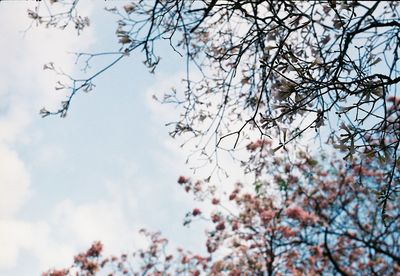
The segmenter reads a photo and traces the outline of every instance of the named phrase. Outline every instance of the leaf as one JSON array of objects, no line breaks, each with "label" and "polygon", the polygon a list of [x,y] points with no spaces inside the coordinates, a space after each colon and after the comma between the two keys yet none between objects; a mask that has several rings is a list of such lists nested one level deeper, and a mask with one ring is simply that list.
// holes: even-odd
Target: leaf
[{"label": "leaf", "polygon": [[44,108],[42,108],[39,112],[39,113],[42,117],[42,118],[46,117],[50,115],[50,112]]},{"label": "leaf", "polygon": [[54,63],[52,62],[48,62],[50,63],[44,64],[43,69],[44,70],[54,70]]},{"label": "leaf", "polygon": [[335,149],[339,149],[341,151],[346,151],[347,149],[347,148],[344,144],[340,143],[341,144],[333,144],[333,146]]},{"label": "leaf", "polygon": [[342,107],[340,107],[339,110],[340,113],[345,113],[354,108],[353,106],[346,106],[348,107],[344,106]]},{"label": "leaf", "polygon": [[379,56],[378,58],[373,61],[370,65],[372,66],[377,64],[378,63],[382,60]]},{"label": "leaf", "polygon": [[351,132],[349,128],[342,122],[340,126],[340,129],[342,129],[346,131],[347,133],[351,134]]},{"label": "leaf", "polygon": [[91,83],[89,83],[83,87],[83,91],[87,93],[91,91],[92,91],[95,86],[94,84],[90,82]]},{"label": "leaf", "polygon": [[280,190],[286,190],[288,186],[288,183],[282,179],[280,179],[279,178],[278,183]]},{"label": "leaf", "polygon": [[325,35],[321,41],[321,44],[324,45],[325,45],[329,42],[331,38],[330,35],[326,35],[326,37]]},{"label": "leaf", "polygon": [[255,187],[255,191],[258,196],[260,193],[260,189],[261,191],[262,184],[261,182],[257,180],[254,184]]},{"label": "leaf", "polygon": [[131,3],[132,4],[128,4],[124,6],[123,7],[126,13],[128,14],[132,13],[135,9],[135,5]]},{"label": "leaf", "polygon": [[125,35],[123,36],[119,39],[119,41],[120,43],[125,44],[130,43],[131,41],[130,37],[126,35]]},{"label": "leaf", "polygon": [[241,84],[244,85],[249,83],[250,79],[250,77],[245,77],[241,80]]}]

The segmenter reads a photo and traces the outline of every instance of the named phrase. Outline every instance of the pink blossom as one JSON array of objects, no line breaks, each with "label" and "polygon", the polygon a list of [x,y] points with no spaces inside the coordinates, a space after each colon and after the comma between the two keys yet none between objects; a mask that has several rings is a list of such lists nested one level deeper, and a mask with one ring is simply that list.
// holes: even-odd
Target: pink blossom
[{"label": "pink blossom", "polygon": [[184,184],[188,182],[188,178],[187,178],[184,176],[180,176],[178,179],[178,183],[180,184]]},{"label": "pink blossom", "polygon": [[216,227],[216,231],[217,230],[221,231],[225,229],[225,225],[223,221],[222,221],[219,223],[218,224]]},{"label": "pink blossom", "polygon": [[285,226],[279,226],[277,230],[281,232],[283,236],[283,237],[288,238],[293,237],[295,234],[289,227]]},{"label": "pink blossom", "polygon": [[89,257],[97,257],[101,254],[103,247],[102,243],[98,241],[96,243],[95,241],[86,253],[86,256]]},{"label": "pink blossom", "polygon": [[230,200],[231,200],[235,199],[237,194],[234,192],[230,194],[229,199]]},{"label": "pink blossom", "polygon": [[262,211],[260,214],[261,219],[264,224],[265,222],[265,224],[270,222],[275,216],[275,212],[273,210],[269,210],[267,211]]},{"label": "pink blossom", "polygon": [[198,208],[194,208],[192,212],[192,215],[195,216],[202,214],[201,213],[200,209]]},{"label": "pink blossom", "polygon": [[221,218],[220,217],[219,215],[215,214],[214,213],[211,217],[212,222],[217,223],[215,222],[219,222]]},{"label": "pink blossom", "polygon": [[297,220],[298,220],[303,223],[314,223],[316,219],[313,215],[303,210],[302,208],[298,207],[291,207],[286,210],[286,215],[290,218]]},{"label": "pink blossom", "polygon": [[233,220],[231,226],[232,226],[232,230],[234,231],[238,230],[239,227],[238,222],[237,220]]},{"label": "pink blossom", "polygon": [[220,200],[219,202],[219,199],[215,198],[212,199],[212,204],[215,205],[219,204]]}]

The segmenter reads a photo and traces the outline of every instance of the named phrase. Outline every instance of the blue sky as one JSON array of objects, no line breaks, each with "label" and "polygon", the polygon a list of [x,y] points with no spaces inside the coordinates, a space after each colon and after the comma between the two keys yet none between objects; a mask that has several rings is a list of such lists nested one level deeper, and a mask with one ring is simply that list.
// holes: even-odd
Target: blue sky
[{"label": "blue sky", "polygon": [[48,268],[71,264],[73,255],[86,248],[95,240],[103,240],[107,253],[117,253],[140,247],[144,242],[138,231],[142,226],[152,230],[161,230],[171,241],[171,248],[182,245],[190,249],[203,249],[203,229],[199,223],[198,227],[184,228],[182,223],[185,213],[198,205],[176,185],[177,176],[191,172],[184,163],[187,152],[179,148],[179,141],[173,141],[168,135],[168,130],[164,125],[169,119],[178,117],[179,111],[170,106],[162,106],[151,99],[152,94],[161,94],[173,86],[178,86],[184,68],[183,61],[167,47],[161,46],[162,63],[154,76],[143,66],[139,52],[126,59],[95,81],[96,88],[92,93],[79,95],[75,99],[67,118],[49,117],[42,119],[38,113],[42,106],[55,109],[66,94],[53,90],[58,77],[50,71],[42,71],[43,64],[52,61],[66,72],[79,73],[79,67],[74,66],[74,56],[66,52],[81,51],[96,51],[118,49],[115,34],[115,18],[107,14],[96,1],[85,1],[81,10],[92,18],[92,25],[79,36],[72,30],[61,31],[34,27],[24,36],[21,32],[30,24],[25,11],[34,5],[33,1],[1,1],[0,8],[2,35],[0,50],[2,57],[0,83],[0,275],[36,275]]}]

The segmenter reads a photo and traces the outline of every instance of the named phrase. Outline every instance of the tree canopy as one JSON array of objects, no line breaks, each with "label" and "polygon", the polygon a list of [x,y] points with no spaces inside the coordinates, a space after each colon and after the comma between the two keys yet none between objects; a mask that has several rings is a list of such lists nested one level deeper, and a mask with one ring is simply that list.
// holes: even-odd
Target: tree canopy
[{"label": "tree canopy", "polygon": [[[73,264],[69,268],[48,270],[44,275],[58,276],[73,275],[93,275],[100,272],[115,275],[303,275],[397,275],[400,271],[400,226],[399,221],[400,213],[395,203],[389,205],[387,214],[394,218],[388,226],[381,224],[381,216],[375,196],[371,191],[374,186],[379,186],[385,175],[374,160],[361,168],[357,163],[347,164],[342,160],[331,160],[328,165],[325,160],[314,158],[304,151],[299,151],[297,160],[293,162],[284,157],[263,157],[262,176],[256,180],[265,183],[256,192],[249,190],[240,182],[229,193],[222,197],[217,194],[218,187],[210,188],[205,182],[193,180],[183,176],[179,177],[178,183],[197,200],[207,200],[213,207],[210,212],[195,208],[186,215],[184,224],[195,224],[198,219],[210,221],[210,228],[205,232],[207,255],[196,254],[182,248],[175,252],[170,250],[167,239],[158,232],[141,231],[149,240],[148,248],[116,256],[103,256],[101,242],[95,242],[90,249],[75,256]],[[362,172],[365,176],[363,186],[358,185],[354,180]],[[258,144],[266,151],[272,146],[268,140]],[[252,155],[260,155],[252,144]],[[272,176],[272,180],[266,181],[265,175]],[[275,193],[267,193],[273,189],[276,189]]]},{"label": "tree canopy", "polygon": [[[383,207],[388,199],[395,197],[399,186],[399,114],[400,100],[397,90],[400,79],[398,66],[399,54],[399,10],[397,1],[230,1],[202,1],[148,0],[128,2],[121,6],[107,9],[117,16],[116,35],[121,48],[99,53],[77,53],[77,60],[83,60],[86,68],[94,58],[106,55],[115,56],[114,60],[91,75],[83,78],[68,77],[68,82],[59,83],[56,89],[65,89],[68,96],[57,111],[40,110],[43,116],[54,114],[65,116],[76,93],[93,90],[96,78],[135,51],[143,53],[145,66],[153,73],[162,58],[157,53],[158,42],[169,41],[172,51],[186,60],[186,90],[166,92],[160,101],[179,105],[182,111],[180,118],[170,123],[172,136],[187,135],[196,141],[199,153],[212,160],[222,140],[230,136],[235,138],[230,148],[234,148],[251,133],[259,134],[261,138],[274,137],[274,150],[285,149],[287,145],[313,129],[325,141],[332,145],[348,159],[358,156],[360,161],[366,156],[375,156],[386,169],[385,183],[380,189]],[[69,1],[40,1],[35,10],[27,11],[33,23],[62,28],[73,25],[78,32],[89,26],[89,18],[79,15],[79,0]],[[56,71],[54,64],[50,63],[44,68]]]}]

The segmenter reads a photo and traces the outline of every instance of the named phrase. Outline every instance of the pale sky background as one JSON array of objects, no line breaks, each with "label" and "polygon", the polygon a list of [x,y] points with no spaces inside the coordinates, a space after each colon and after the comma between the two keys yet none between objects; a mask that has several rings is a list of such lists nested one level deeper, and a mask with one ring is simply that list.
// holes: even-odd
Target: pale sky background
[{"label": "pale sky background", "polygon": [[[175,183],[180,174],[187,175],[190,171],[184,163],[187,154],[178,147],[179,142],[171,139],[164,124],[179,113],[172,106],[162,106],[151,99],[152,94],[165,92],[172,86],[177,86],[184,70],[183,61],[167,47],[162,48],[163,60],[155,75],[151,75],[143,65],[140,53],[127,59],[95,81],[96,88],[92,93],[79,95],[74,100],[67,118],[52,117],[40,118],[39,111],[43,106],[56,108],[66,94],[53,90],[58,77],[50,71],[42,71],[44,64],[51,61],[68,73],[77,73],[79,68],[74,65],[74,56],[67,52],[114,50],[119,48],[115,34],[115,18],[104,11],[104,1],[83,1],[79,8],[83,15],[89,15],[92,20],[91,26],[78,37],[73,29],[63,31],[33,27],[24,37],[22,32],[29,24],[26,9],[35,5],[34,1],[0,1],[1,36],[0,47],[1,58],[0,69],[0,275],[37,275],[51,267],[59,268],[71,264],[73,256],[81,250],[87,249],[94,240],[100,240],[105,244],[106,253],[119,253],[143,246],[143,239],[138,233],[139,229],[159,230],[170,239],[172,249],[180,245],[190,249],[203,250],[204,229],[200,223],[185,229],[182,225],[184,214],[198,205]],[[122,5],[124,1],[115,1],[113,5]]]}]

